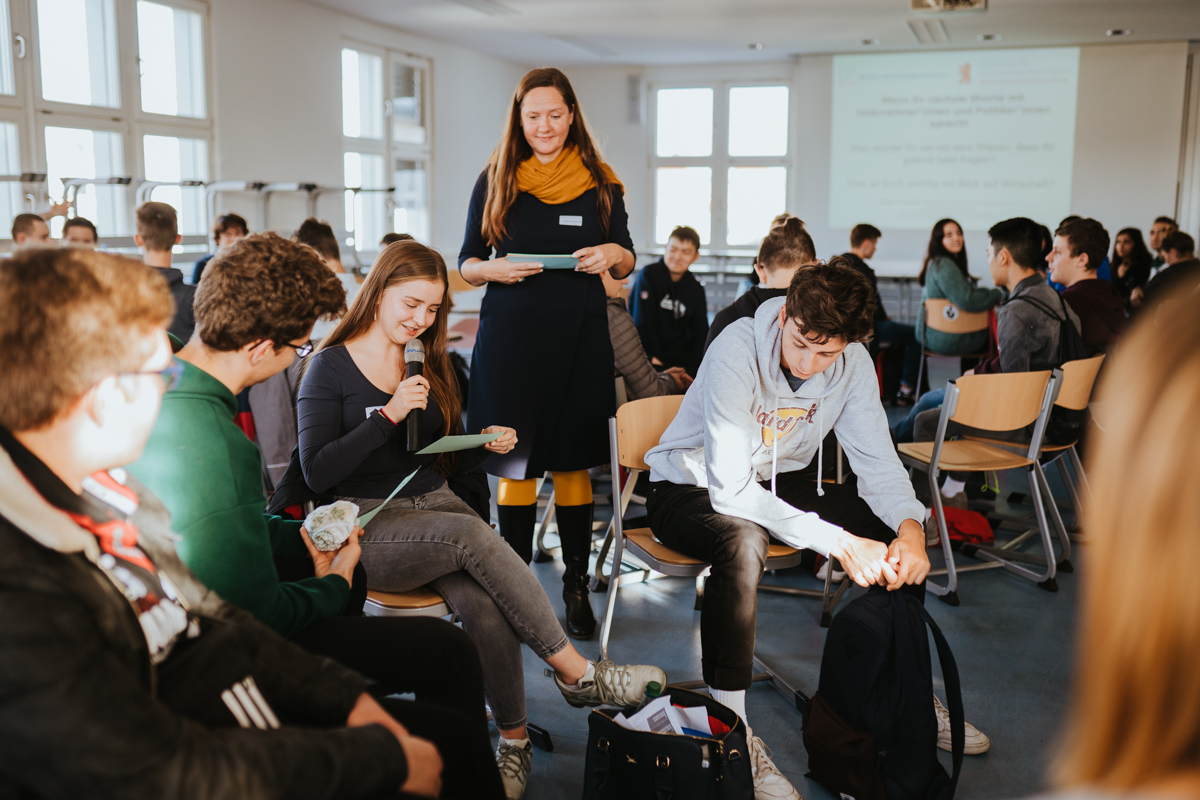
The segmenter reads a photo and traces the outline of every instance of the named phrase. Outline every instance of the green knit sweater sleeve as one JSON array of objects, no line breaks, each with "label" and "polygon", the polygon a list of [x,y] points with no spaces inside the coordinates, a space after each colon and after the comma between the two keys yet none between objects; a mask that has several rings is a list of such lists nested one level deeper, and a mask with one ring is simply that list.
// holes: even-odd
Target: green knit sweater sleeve
[{"label": "green knit sweater sleeve", "polygon": [[177,549],[182,559],[204,584],[285,636],[292,635],[317,620],[342,613],[350,595],[347,580],[334,575],[291,582],[280,582],[273,563],[276,556],[309,558],[299,532],[300,524],[265,515],[261,460],[257,447],[235,426],[228,400],[190,373],[195,390],[181,382],[180,390],[166,394],[154,429],[141,458],[128,468],[171,512],[173,530],[182,537]]}]

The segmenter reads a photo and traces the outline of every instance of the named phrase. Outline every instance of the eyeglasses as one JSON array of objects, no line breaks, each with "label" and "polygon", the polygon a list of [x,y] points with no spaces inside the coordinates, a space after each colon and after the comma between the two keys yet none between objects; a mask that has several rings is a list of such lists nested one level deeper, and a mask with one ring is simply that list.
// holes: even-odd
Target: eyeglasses
[{"label": "eyeglasses", "polygon": [[168,366],[161,370],[135,371],[118,373],[117,377],[145,375],[153,375],[158,376],[163,383],[164,391],[168,392],[176,388],[184,371],[183,363],[173,360]]},{"label": "eyeglasses", "polygon": [[294,349],[298,358],[303,358],[311,354],[314,348],[314,343],[310,340],[304,344],[298,345],[286,343],[286,345]]}]

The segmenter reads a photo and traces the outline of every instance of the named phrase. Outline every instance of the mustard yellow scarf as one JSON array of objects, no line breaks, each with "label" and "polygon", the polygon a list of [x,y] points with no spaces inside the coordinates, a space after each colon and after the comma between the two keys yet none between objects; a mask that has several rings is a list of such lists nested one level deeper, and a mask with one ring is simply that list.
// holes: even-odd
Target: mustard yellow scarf
[{"label": "mustard yellow scarf", "polygon": [[[534,156],[519,164],[516,175],[518,190],[532,194],[542,202],[553,205],[563,204],[577,198],[595,186],[595,180],[584,164],[575,147],[568,146],[551,162],[543,164]],[[607,164],[603,164],[604,173],[608,181],[622,191],[623,187]]]}]

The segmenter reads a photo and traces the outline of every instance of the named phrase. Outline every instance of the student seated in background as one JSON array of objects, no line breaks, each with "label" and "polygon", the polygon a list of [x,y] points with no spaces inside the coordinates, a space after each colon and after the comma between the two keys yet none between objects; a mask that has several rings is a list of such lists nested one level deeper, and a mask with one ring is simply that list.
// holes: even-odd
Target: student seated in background
[{"label": "student seated in background", "polygon": [[414,240],[414,237],[406,233],[399,233],[391,232],[384,235],[380,242],[380,247],[382,248],[393,243],[403,241],[409,241]]},{"label": "student seated in background", "polygon": [[31,213],[21,213],[14,218],[11,230],[11,236],[15,249],[21,249],[31,247],[43,247],[52,245],[49,227],[46,222],[41,216]]},{"label": "student seated in background", "polygon": [[[509,453],[518,442],[514,429],[495,425],[481,432],[501,435],[483,448],[437,455],[417,455],[408,447],[406,418],[412,413],[420,413],[418,450],[445,436],[462,433],[459,387],[446,350],[448,275],[441,255],[414,240],[388,245],[374,264],[358,299],[311,359],[300,388],[298,404],[300,462],[304,481],[311,492],[352,501],[364,512],[378,508],[406,476],[414,476],[377,514],[362,540],[362,557],[372,589],[398,593],[428,585],[447,600],[489,664],[483,678],[500,739],[496,755],[508,798],[521,798],[531,771],[532,745],[527,735],[522,641],[554,670],[554,681],[567,703],[577,707],[605,704],[631,706],[641,703],[649,680],[665,685],[666,676],[658,667],[617,665],[610,661],[589,662],[570,644],[540,583],[516,551],[449,486],[448,479],[478,466],[488,455]],[[425,346],[424,374],[406,378],[404,350],[416,338]]]},{"label": "student seated in background", "polygon": [[968,260],[961,226],[953,219],[942,219],[934,226],[918,281],[923,288],[916,329],[917,340],[927,349],[940,354],[955,355],[982,352],[988,345],[988,331],[972,333],[948,333],[927,329],[925,322],[925,301],[932,299],[946,299],[961,311],[972,312],[987,311],[1001,302],[1005,295],[1001,288],[977,288],[977,280],[968,273]]},{"label": "student seated in background", "polygon": [[267,232],[247,237],[224,249],[209,265],[196,296],[198,335],[177,354],[181,370],[177,386],[165,395],[157,423],[141,457],[128,470],[160,498],[171,516],[181,558],[203,583],[309,652],[332,658],[372,679],[384,694],[414,693],[419,701],[452,708],[481,727],[484,723],[482,674],[469,636],[441,620],[361,616],[366,590],[364,573],[354,571],[360,555],[358,528],[340,549],[330,552],[316,551],[301,523],[266,516],[259,449],[233,424],[238,392],[283,370],[310,347],[309,334],[317,317],[341,314],[345,304],[341,286],[310,249]]},{"label": "student seated in background", "polygon": [[1109,241],[1108,233],[1098,221],[1090,219],[1075,219],[1056,230],[1053,248],[1047,259],[1050,269],[1050,280],[1065,287],[1061,294],[1079,318],[1082,342],[1089,355],[1106,352],[1109,346],[1118,341],[1125,328],[1126,318],[1123,299],[1112,287],[1109,281],[1099,278],[1093,266],[1103,258],[1107,250]]},{"label": "student seated in background", "polygon": [[1133,295],[1135,305],[1144,306],[1164,297],[1176,288],[1186,286],[1194,289],[1200,281],[1200,261],[1194,256],[1195,244],[1192,236],[1177,230],[1164,237],[1161,243],[1161,250],[1165,264],[1140,292],[1136,289]]},{"label": "student seated in background", "polygon": [[916,341],[914,326],[890,320],[879,295],[877,277],[866,261],[875,255],[878,240],[882,234],[876,227],[868,224],[859,224],[852,229],[850,236],[851,250],[843,255],[853,267],[868,279],[873,289],[876,305],[874,330],[876,340],[904,350],[903,369],[899,391],[895,401],[899,405],[911,405],[914,399],[922,354],[921,344]]},{"label": "student seated in background", "polygon": [[93,222],[81,217],[73,217],[65,221],[62,233],[62,245],[68,247],[75,247],[87,249],[95,249],[98,244],[98,232]]},{"label": "student seated in background", "polygon": [[183,239],[179,234],[176,210],[168,204],[151,201],[137,207],[135,243],[142,248],[144,263],[157,269],[166,279],[175,302],[175,315],[168,328],[168,332],[184,343],[188,342],[196,325],[193,310],[195,287],[184,282],[182,272],[172,266],[172,248]]},{"label": "student seated in background", "polygon": [[164,328],[172,316],[172,295],[153,271],[130,259],[68,248],[22,253],[0,264],[0,431],[0,541],[6,565],[0,573],[0,639],[5,643],[0,683],[0,768],[6,795],[45,798],[319,798],[385,796],[399,789],[430,798],[464,780],[455,796],[498,796],[485,725],[445,710],[399,718],[392,713],[406,704],[373,698],[368,681],[332,661],[308,654],[209,589],[179,560],[168,513],[157,499],[121,467],[137,458],[155,422],[164,390],[177,376]]},{"label": "student seated in background", "polygon": [[1195,580],[1195,566],[1200,560],[1200,539],[1195,532],[1200,514],[1200,462],[1196,457],[1200,444],[1200,322],[1195,299],[1184,289],[1170,294],[1160,313],[1138,323],[1116,352],[1097,391],[1103,406],[1114,409],[1092,441],[1087,468],[1093,496],[1082,522],[1089,540],[1087,569],[1083,576],[1073,686],[1062,751],[1052,772],[1057,799],[1200,798],[1200,670],[1200,631],[1194,611],[1200,607],[1200,581]]},{"label": "student seated in background", "polygon": [[[1101,261],[1093,261],[1091,270],[1095,278],[1107,282],[1111,282],[1111,266],[1106,252],[1101,252]],[[1085,219],[1078,215],[1069,215],[1060,222],[1056,232],[1071,224]],[[1047,281],[1060,293],[1065,290],[1066,285],[1056,279],[1051,275],[1047,275]],[[1107,232],[1105,232],[1105,251],[1107,250],[1107,243],[1108,239]],[[1050,253],[1046,253],[1045,257],[1048,262]],[[1040,224],[1038,228],[1045,228]]]},{"label": "student seated in background", "polygon": [[1179,230],[1179,225],[1173,218],[1166,216],[1159,216],[1155,220],[1149,231],[1149,245],[1154,254],[1154,258],[1151,264],[1152,276],[1166,264],[1165,256],[1162,250],[1162,243],[1165,237]]},{"label": "student seated in background", "polygon": [[704,288],[689,270],[699,255],[700,237],[691,227],[679,226],[671,232],[664,257],[642,269],[635,278],[630,293],[630,310],[645,349],[656,367],[683,367],[688,374],[694,375],[699,367],[708,330],[707,303]]},{"label": "student seated in background", "polygon": [[[217,217],[212,227],[212,236],[218,252],[249,234],[248,224],[242,216],[232,213],[228,213]],[[206,266],[217,253],[209,253],[195,263],[192,274],[191,283],[194,285],[199,284]]]},{"label": "student seated in background", "polygon": [[[739,298],[751,289],[760,285],[761,279],[758,269],[753,269],[752,274],[740,280],[736,289],[736,297]],[[769,227],[769,232],[781,227],[790,219],[796,218],[788,212],[782,212],[773,218]],[[710,332],[705,345],[706,350],[715,336]],[[757,265],[757,261],[752,263],[752,269]],[[803,220],[800,225],[803,226]]]},{"label": "student seated in background", "polygon": [[1150,278],[1153,257],[1144,241],[1140,230],[1136,228],[1125,228],[1118,232],[1114,240],[1113,252],[1111,260],[1113,289],[1123,298],[1127,314],[1133,310],[1131,299],[1134,290],[1143,288]]},{"label": "student seated in background", "polygon": [[739,319],[753,317],[758,308],[769,299],[785,296],[793,276],[800,267],[816,261],[815,246],[802,221],[789,215],[780,225],[773,225],[766,237],[762,241],[753,267],[760,282],[742,294],[729,306],[716,313],[705,343],[705,353],[725,329]]},{"label": "student seated in background", "polygon": [[[930,568],[922,528],[924,511],[890,442],[874,366],[864,345],[873,330],[874,300],[869,282],[839,257],[829,264],[800,267],[785,297],[765,301],[752,319],[737,320],[715,340],[675,419],[644,458],[651,469],[646,518],[657,539],[684,554],[711,564],[701,615],[702,670],[712,697],[746,718],[745,691],[752,681],[758,588],[772,540],[837,558],[846,572],[860,586],[879,584],[924,598],[924,579]],[[769,759],[761,738],[747,732],[756,797],[796,798],[800,797]],[[856,484],[822,484],[820,466],[822,442],[834,431],[858,477]],[[981,753],[987,738],[968,727],[968,743]],[[939,704],[937,713],[947,728],[943,749],[949,749],[948,716]],[[816,459],[816,480],[803,472]]]},{"label": "student seated in background", "polygon": [[[325,264],[339,279],[345,291],[346,303],[348,307],[352,304],[360,289],[361,285],[353,274],[348,272],[342,265],[338,240],[329,224],[315,218],[307,218],[293,234],[293,241],[307,245],[315,250]],[[319,322],[313,333],[314,340],[320,342],[334,330],[337,320],[324,320]]]},{"label": "student seated in background", "polygon": [[652,397],[683,393],[694,379],[681,367],[672,367],[659,372],[655,370],[642,346],[636,327],[621,295],[625,281],[613,278],[607,270],[601,276],[608,299],[607,308],[610,337],[613,345],[615,371],[624,381],[628,401]]},{"label": "student seated in background", "polygon": [[[1009,298],[996,312],[999,355],[983,361],[965,374],[1017,373],[1049,369],[1060,366],[1059,359],[1061,324],[1066,317],[1078,331],[1081,326],[1079,318],[1069,304],[1047,283],[1041,260],[1041,235],[1038,224],[1026,218],[1015,218],[995,224],[988,232],[991,239],[988,251],[990,273],[996,285],[1009,290]],[[892,432],[896,442],[933,441],[946,388],[941,387],[924,394],[908,416],[893,427]],[[965,490],[969,473],[948,472],[941,489],[946,504],[965,508],[967,501]],[[1014,440],[1029,439],[1026,431],[988,432],[989,436]],[[927,531],[929,544],[937,542],[937,529],[934,523]],[[964,432],[965,427],[952,423],[949,432]],[[1060,236],[1056,236],[1055,247],[1063,247]],[[927,485],[927,480],[918,480],[918,485]]]}]

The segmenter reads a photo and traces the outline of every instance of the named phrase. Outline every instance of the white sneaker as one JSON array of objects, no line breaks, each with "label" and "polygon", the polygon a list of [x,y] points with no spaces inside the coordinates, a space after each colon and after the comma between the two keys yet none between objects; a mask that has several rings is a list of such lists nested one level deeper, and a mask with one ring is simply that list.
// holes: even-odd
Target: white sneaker
[{"label": "white sneaker", "polygon": [[520,800],[523,796],[531,769],[532,742],[527,738],[520,743],[510,744],[501,737],[496,754],[496,760],[507,800]]},{"label": "white sneaker", "polygon": [[664,689],[668,684],[666,673],[656,666],[644,665],[617,665],[608,659],[594,663],[594,674],[591,680],[583,680],[577,687],[563,683],[556,672],[553,679],[567,702],[575,708],[604,705],[632,707],[639,705],[645,698],[645,688],[649,682],[658,682]]},{"label": "white sneaker", "polygon": [[926,541],[927,547],[934,547],[940,544],[940,532],[934,515],[930,513],[924,524],[924,529],[926,537]]},{"label": "white sneaker", "polygon": [[755,800],[802,800],[800,795],[791,783],[778,769],[771,760],[768,749],[760,737],[754,736],[752,731],[747,725],[747,737],[752,773]]},{"label": "white sneaker", "polygon": [[[952,753],[951,733],[949,713],[935,694],[934,696],[934,704],[938,725],[938,735],[937,748]],[[965,742],[964,755],[975,755],[987,752],[990,747],[990,739],[969,722],[965,722]]]},{"label": "white sneaker", "polygon": [[[825,581],[829,573],[831,560],[826,559],[816,574],[816,578],[821,581]],[[832,584],[840,584],[846,577],[845,571],[833,570]]]}]

